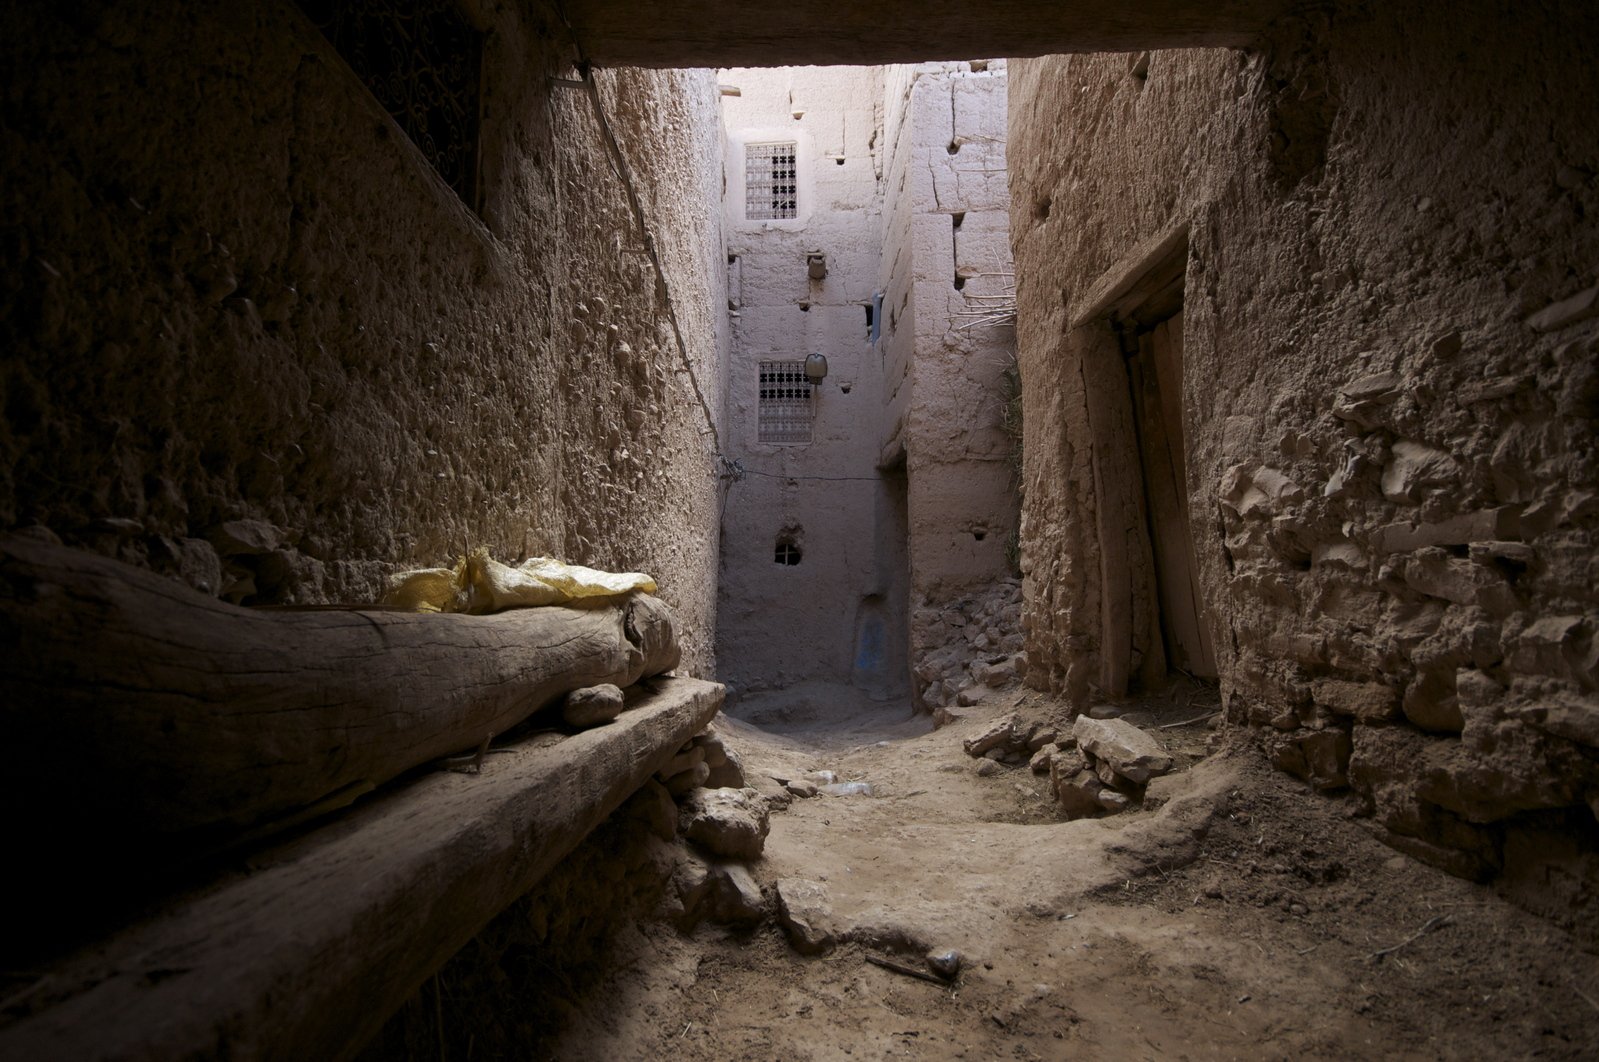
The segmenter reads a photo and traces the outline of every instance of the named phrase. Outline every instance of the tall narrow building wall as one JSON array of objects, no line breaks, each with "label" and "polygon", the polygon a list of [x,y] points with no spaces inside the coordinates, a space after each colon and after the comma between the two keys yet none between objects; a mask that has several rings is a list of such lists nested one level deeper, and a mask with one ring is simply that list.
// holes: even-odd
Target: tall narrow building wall
[{"label": "tall narrow building wall", "polygon": [[1012,440],[1005,429],[1007,403],[1015,392],[1014,305],[1006,173],[1006,84],[1004,60],[890,67],[887,86],[885,141],[882,362],[886,400],[883,461],[906,463],[908,482],[911,655],[918,702],[931,708],[948,704],[977,677],[969,669],[1007,663],[1020,645],[1011,634],[985,637],[971,607],[980,600],[985,619],[998,620],[1003,613],[1016,630],[1020,587],[1012,572],[1017,514]]},{"label": "tall narrow building wall", "polygon": [[[808,680],[847,682],[879,697],[902,694],[905,686],[903,489],[878,470],[881,379],[871,342],[882,223],[878,176],[882,68],[800,68],[723,71],[726,131],[726,198],[733,352],[727,384],[727,485],[722,520],[721,675],[742,690],[771,688]],[[802,374],[811,354],[826,358],[827,375],[813,387]]]},{"label": "tall narrow building wall", "polygon": [[[1407,2],[1285,22],[1256,50],[1057,57],[1011,64],[1011,171],[1026,420],[1023,555],[1030,682],[1068,693],[1077,707],[1131,691],[1167,669],[1172,638],[1161,591],[1163,539],[1181,516],[1229,718],[1258,726],[1275,761],[1324,790],[1352,787],[1391,843],[1463,875],[1504,874],[1531,904],[1566,905],[1594,883],[1599,789],[1599,553],[1599,460],[1595,460],[1599,285],[1599,76],[1583,51],[1599,26],[1581,5],[1443,7]],[[1180,457],[1183,513],[1156,513],[1147,479],[1150,428]],[[1154,415],[1137,382],[1155,377],[1141,343],[1161,331],[1179,345],[1166,347],[1168,414]]]},{"label": "tall narrow building wall", "polygon": [[[715,599],[716,470],[712,430],[725,352],[724,263],[716,201],[721,177],[715,82],[708,72],[604,71],[597,75],[614,134],[631,169],[667,283],[660,285],[586,93],[553,83],[577,54],[552,7],[450,3],[427,9],[454,22],[463,50],[375,58],[458,87],[395,107],[443,106],[441,124],[406,133],[340,51],[391,46],[405,34],[340,34],[284,0],[249,0],[232,5],[9,4],[0,16],[0,60],[9,86],[0,138],[0,386],[7,414],[0,430],[0,526],[39,526],[71,542],[169,572],[203,591],[248,603],[374,600],[390,571],[445,562],[468,547],[486,546],[500,559],[542,551],[596,566],[651,571],[682,620],[688,670],[711,670]],[[430,163],[426,148],[465,163],[476,177],[454,189]],[[688,363],[670,325],[674,311]]]}]

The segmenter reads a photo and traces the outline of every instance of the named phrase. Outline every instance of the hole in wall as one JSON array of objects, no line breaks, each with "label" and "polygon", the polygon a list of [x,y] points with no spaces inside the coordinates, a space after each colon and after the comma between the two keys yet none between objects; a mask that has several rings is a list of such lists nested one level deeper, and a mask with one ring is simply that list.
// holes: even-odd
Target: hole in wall
[{"label": "hole in wall", "polygon": [[841,156],[834,159],[836,166],[844,166],[847,160]]},{"label": "hole in wall", "polygon": [[775,563],[786,566],[797,566],[801,561],[802,554],[799,546],[785,535],[777,540],[774,550],[774,559]]},{"label": "hole in wall", "polygon": [[1046,196],[1039,200],[1035,201],[1033,209],[1033,215],[1036,220],[1046,220],[1050,215],[1052,203],[1051,198]]},{"label": "hole in wall", "polygon": [[956,211],[951,214],[952,226],[956,231],[960,229],[966,216],[965,211]]},{"label": "hole in wall", "polygon": [[949,155],[955,155],[959,153],[961,146],[960,142],[957,140],[952,140],[948,145],[946,150]]},{"label": "hole in wall", "polygon": [[840,383],[840,389],[843,394],[849,394],[852,389],[852,384],[848,383]]},{"label": "hole in wall", "polygon": [[864,306],[865,316],[865,320],[868,337],[870,337],[875,321],[875,316],[874,307],[871,303]]},{"label": "hole in wall", "polygon": [[807,302],[803,302],[799,304],[799,309],[803,312],[809,312],[811,308],[811,304]]},{"label": "hole in wall", "polygon": [[1141,83],[1147,81],[1150,58],[1150,53],[1146,51],[1135,55],[1129,60],[1129,75]]},{"label": "hole in wall", "polygon": [[987,72],[989,68],[989,60],[973,60],[968,62],[969,70],[975,73]]},{"label": "hole in wall", "polygon": [[987,531],[984,529],[975,529],[971,531],[973,539],[978,542],[984,541],[987,535]]},{"label": "hole in wall", "polygon": [[954,279],[953,284],[955,290],[963,290],[965,286],[967,278],[957,273]]}]

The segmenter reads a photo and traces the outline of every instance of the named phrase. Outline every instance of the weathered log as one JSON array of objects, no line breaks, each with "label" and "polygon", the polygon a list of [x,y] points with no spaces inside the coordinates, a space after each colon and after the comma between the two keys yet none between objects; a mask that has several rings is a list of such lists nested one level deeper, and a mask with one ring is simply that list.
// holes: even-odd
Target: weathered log
[{"label": "weathered log", "polygon": [[490,616],[397,613],[389,611],[261,611],[230,606],[162,577],[103,557],[19,537],[0,538],[0,745],[10,752],[0,788],[8,819],[25,809],[37,829],[67,829],[76,841],[101,836],[220,836],[378,785],[430,760],[477,746],[573,689],[605,683],[624,686],[675,667],[679,658],[671,611],[647,594],[581,606],[522,609]]},{"label": "weathered log", "polygon": [[399,786],[313,833],[253,857],[251,874],[229,875],[78,953],[42,969],[32,986],[14,994],[0,1025],[0,1058],[37,1060],[334,1059],[351,1056],[421,984],[511,901],[520,896],[709,722],[722,704],[723,686],[673,677],[647,683],[656,688],[614,722],[555,743],[530,738],[489,759],[477,777],[439,771]]}]

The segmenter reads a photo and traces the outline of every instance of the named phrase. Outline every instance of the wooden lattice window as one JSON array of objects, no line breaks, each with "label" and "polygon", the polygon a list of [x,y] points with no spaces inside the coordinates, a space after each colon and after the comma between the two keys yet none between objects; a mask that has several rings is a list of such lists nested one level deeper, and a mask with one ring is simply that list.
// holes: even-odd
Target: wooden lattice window
[{"label": "wooden lattice window", "polygon": [[749,220],[793,219],[797,217],[797,144],[793,142],[746,144],[746,160],[745,217]]},{"label": "wooden lattice window", "polygon": [[759,370],[758,441],[772,443],[808,443],[812,441],[814,415],[810,384],[805,375],[803,361],[762,361]]}]

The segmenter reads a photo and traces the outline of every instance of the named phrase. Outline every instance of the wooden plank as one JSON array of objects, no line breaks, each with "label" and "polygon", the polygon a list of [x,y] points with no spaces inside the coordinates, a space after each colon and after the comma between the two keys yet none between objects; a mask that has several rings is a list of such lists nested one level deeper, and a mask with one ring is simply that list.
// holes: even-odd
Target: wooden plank
[{"label": "wooden plank", "polygon": [[496,914],[532,886],[716,715],[725,688],[693,679],[652,679],[656,691],[611,723],[547,746],[531,739],[487,760],[480,776],[434,773],[345,814],[331,826],[251,859],[250,871],[170,902],[161,912],[49,969],[36,989],[10,1012],[29,1011],[0,1030],[0,1058],[40,1060],[271,1058],[344,1058],[358,1051],[394,1010]]},{"label": "wooden plank", "polygon": [[679,657],[669,608],[648,594],[591,605],[517,610],[492,616],[327,611],[299,612],[247,610],[216,601],[167,579],[103,557],[16,536],[0,542],[0,740],[15,754],[0,780],[0,798],[7,809],[25,809],[37,836],[71,836],[75,844],[124,843],[133,835],[219,836],[386,782],[412,767],[479,744],[490,734],[503,732],[571,689],[608,682],[623,686],[674,667]]},{"label": "wooden plank", "polygon": [[1184,557],[1188,573],[1190,594],[1194,605],[1197,640],[1192,673],[1200,677],[1217,678],[1218,671],[1206,597],[1200,584],[1196,550],[1197,546],[1190,504],[1190,481],[1187,475],[1187,442],[1185,417],[1184,334],[1184,314],[1179,311],[1166,324],[1164,335],[1165,357],[1162,362],[1161,385],[1166,404],[1166,422],[1170,427],[1168,434],[1184,523]]},{"label": "wooden plank", "polygon": [[989,56],[1023,57],[1058,53],[1127,51],[1187,47],[1245,47],[1287,8],[1286,0],[1151,0],[1132,5],[1120,0],[992,0],[979,4],[948,0],[897,0],[869,5],[842,4],[825,0],[791,0],[782,4],[756,4],[741,0],[693,0],[673,3],[643,4],[612,0],[565,0],[564,9],[587,57],[604,66],[717,67],[812,65],[869,65]]}]

